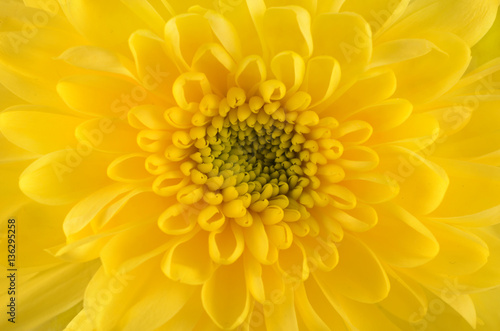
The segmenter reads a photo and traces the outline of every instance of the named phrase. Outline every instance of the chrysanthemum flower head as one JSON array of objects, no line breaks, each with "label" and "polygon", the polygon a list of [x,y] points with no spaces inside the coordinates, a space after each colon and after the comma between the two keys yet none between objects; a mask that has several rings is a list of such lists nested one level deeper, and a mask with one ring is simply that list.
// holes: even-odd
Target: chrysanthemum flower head
[{"label": "chrysanthemum flower head", "polygon": [[[499,59],[483,63],[490,55],[480,41],[494,23],[499,1],[431,0],[397,1],[322,0],[314,1],[233,0],[217,1],[13,1],[1,1],[0,78],[4,109],[0,114],[2,157],[0,172],[6,183],[4,220],[16,218],[20,225],[19,266],[25,291],[20,291],[19,320],[25,329],[54,327],[69,322],[67,330],[439,330],[494,330],[500,323],[492,305],[500,280],[500,241],[498,230],[500,199],[498,83]],[[494,29],[485,41],[496,40]]]}]

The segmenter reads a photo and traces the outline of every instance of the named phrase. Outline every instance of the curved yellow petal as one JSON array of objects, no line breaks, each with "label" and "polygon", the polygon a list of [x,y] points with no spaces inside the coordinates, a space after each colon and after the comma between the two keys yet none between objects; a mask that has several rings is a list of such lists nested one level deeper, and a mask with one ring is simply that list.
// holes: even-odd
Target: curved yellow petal
[{"label": "curved yellow petal", "polygon": [[399,185],[400,191],[394,201],[413,213],[420,215],[428,214],[435,210],[441,203],[449,190],[450,181],[448,172],[439,164],[434,163],[416,153],[402,147],[390,146],[375,148],[381,159],[379,168],[384,174],[388,178]]},{"label": "curved yellow petal", "polygon": [[341,79],[341,69],[337,60],[332,57],[326,56],[317,56],[308,61],[303,83],[301,89],[308,93],[312,98],[310,107],[314,107],[329,98],[335,91]]},{"label": "curved yellow petal", "polygon": [[[480,0],[472,2],[467,0],[416,0],[411,2],[404,14],[397,23],[392,26],[381,38],[385,40],[402,38],[402,36],[409,37],[427,30],[437,30],[451,32],[457,35],[467,42],[469,46],[473,45],[483,37],[490,28],[494,22],[499,4],[497,0]],[[441,15],[444,11],[448,15]]]},{"label": "curved yellow petal", "polygon": [[348,82],[364,71],[370,60],[372,55],[372,36],[370,27],[366,21],[359,15],[355,13],[346,13],[334,14],[330,13],[317,16],[312,25],[312,32],[314,44],[314,55],[326,55],[331,56],[337,60],[340,64],[342,75],[342,82]]},{"label": "curved yellow petal", "polygon": [[[381,102],[392,96],[396,90],[397,82],[394,72],[385,68],[376,68],[368,71],[358,78],[356,82],[341,94],[329,108],[322,110],[325,114],[340,118],[344,118],[358,110]],[[358,96],[363,94],[363,99]]]},{"label": "curved yellow petal", "polygon": [[[167,322],[181,310],[197,292],[195,286],[180,284],[167,278],[158,270],[153,270],[153,274],[149,280],[149,283],[155,286],[146,286],[140,295],[137,302],[132,303],[120,320],[117,324],[119,329],[128,331],[139,330],[155,330]],[[144,311],[148,311],[148,318],[143,318]]]},{"label": "curved yellow petal", "polygon": [[465,42],[453,34],[444,32],[433,32],[423,36],[431,42],[435,44],[437,48],[435,48],[425,55],[406,61],[390,65],[388,66],[393,69],[398,81],[398,87],[394,95],[396,97],[405,98],[415,103],[424,103],[442,95],[461,79],[470,62],[470,50]]},{"label": "curved yellow petal", "polygon": [[403,14],[410,1],[408,0],[398,0],[394,1],[388,0],[345,0],[342,5],[341,10],[343,12],[354,12],[363,16],[370,26],[375,36],[386,30],[389,27]]},{"label": "curved yellow petal", "polygon": [[[432,215],[438,217],[443,216],[448,217],[459,216],[463,216],[480,212],[490,208],[497,207],[499,203],[500,187],[499,183],[500,177],[500,172],[498,167],[447,159],[435,159],[435,163],[445,170],[449,178],[450,184],[441,204]],[[481,199],[476,198],[479,191],[481,194]]]},{"label": "curved yellow petal", "polygon": [[335,297],[339,295],[343,295],[359,302],[368,303],[375,303],[380,301],[388,295],[390,287],[389,280],[386,273],[374,253],[365,244],[355,237],[346,233],[341,243],[338,247],[339,255],[339,263],[332,271],[328,272],[316,271],[313,275],[327,295]]},{"label": "curved yellow petal", "polygon": [[375,207],[379,217],[377,225],[370,230],[362,233],[357,234],[377,255],[386,262],[394,266],[407,268],[421,265],[429,261],[437,255],[439,251],[439,243],[430,230],[425,227],[420,221],[408,212],[396,204],[383,204]]},{"label": "curved yellow petal", "polygon": [[[126,49],[126,43],[128,38],[131,33],[147,24],[143,21],[129,8],[121,0],[114,0],[106,2],[90,1],[82,1],[78,0],[70,2],[62,2],[61,6],[67,18],[79,32],[89,40],[100,46],[115,47],[122,50]],[[105,21],[100,19],[99,24],[95,24],[94,17],[106,17]],[[113,15],[109,15],[112,11]]]},{"label": "curved yellow petal", "polygon": [[92,46],[78,46],[70,48],[64,51],[58,58],[74,66],[97,71],[110,72],[133,78],[133,74],[130,70],[133,65],[129,59],[118,53],[114,52],[102,47]]},{"label": "curved yellow petal", "polygon": [[165,26],[165,34],[166,46],[175,57],[175,60],[185,69],[189,68],[195,54],[200,46],[206,43],[213,42],[213,35],[208,21],[202,16],[198,14],[181,14],[183,15],[176,16],[169,20]]},{"label": "curved yellow petal", "polygon": [[86,155],[78,153],[78,150],[71,149],[50,153],[34,162],[24,170],[19,179],[19,185],[22,191],[32,199],[41,203],[53,205],[60,205],[70,203],[82,198],[99,188],[110,183],[105,170],[110,161],[109,156],[96,152]]},{"label": "curved yellow petal", "polygon": [[129,46],[135,61],[135,68],[139,79],[146,90],[151,91],[160,97],[164,98],[168,101],[173,100],[172,91],[172,85],[179,73],[178,69],[174,62],[164,50],[164,40],[148,30],[137,30],[128,39]]},{"label": "curved yellow petal", "polygon": [[312,54],[313,46],[313,42],[311,34],[311,21],[309,13],[303,7],[293,6],[288,6],[284,7],[272,7],[267,9],[263,18],[263,28],[265,32],[264,37],[268,47],[272,56],[284,51],[291,51],[295,52],[303,57],[308,57]]},{"label": "curved yellow petal", "polygon": [[440,247],[439,252],[433,260],[420,267],[432,274],[461,275],[469,274],[478,270],[487,263],[489,252],[488,246],[480,237],[450,225],[428,221],[424,223],[438,241]]},{"label": "curved yellow petal", "polygon": [[[0,113],[0,130],[7,139],[13,143],[27,150],[35,153],[44,154],[76,145],[74,133],[75,129],[83,120],[79,118],[55,113],[49,108],[37,106],[17,106]],[[53,134],[57,131],[57,135]]]},{"label": "curved yellow petal", "polygon": [[388,100],[365,107],[355,112],[348,117],[351,120],[361,120],[370,123],[375,133],[391,129],[400,125],[412,115],[413,106],[407,99],[390,99]]},{"label": "curved yellow petal", "polygon": [[232,329],[241,324],[246,318],[250,310],[252,300],[245,281],[242,261],[241,260],[230,265],[219,267],[207,281],[203,284],[202,293],[202,302],[206,311],[218,327],[225,329]]},{"label": "curved yellow petal", "polygon": [[137,138],[137,130],[132,129],[125,121],[118,119],[114,119],[103,117],[101,118],[88,120],[80,124],[76,129],[74,133],[79,142],[77,147],[98,151],[117,153],[127,153],[140,152],[141,150],[136,142]]},{"label": "curved yellow petal", "polygon": [[[127,111],[140,103],[153,103],[144,87],[132,83],[126,80],[110,76],[87,75],[67,76],[58,82],[57,91],[59,95],[69,107],[85,114],[102,116],[115,117],[126,119]],[[90,95],[94,96],[91,98],[87,97]]]},{"label": "curved yellow petal", "polygon": [[171,249],[169,249],[165,255],[162,262],[162,271],[171,279],[186,284],[195,285],[206,284],[206,281],[212,277],[214,270],[214,265],[208,253],[208,235],[204,230],[193,233],[193,232],[178,239]]}]

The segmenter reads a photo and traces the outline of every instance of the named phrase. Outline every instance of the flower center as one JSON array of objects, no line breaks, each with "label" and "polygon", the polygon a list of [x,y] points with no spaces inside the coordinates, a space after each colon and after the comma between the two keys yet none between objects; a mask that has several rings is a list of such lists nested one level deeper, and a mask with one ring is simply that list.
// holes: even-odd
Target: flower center
[{"label": "flower center", "polygon": [[280,85],[274,81],[268,84],[271,88],[247,99],[244,90],[235,87],[230,89],[225,99],[213,94],[205,94],[195,107],[185,109],[175,108],[168,110],[165,115],[166,121],[177,128],[167,139],[172,141],[166,148],[165,155],[170,165],[153,183],[153,189],[162,196],[175,195],[180,209],[192,206],[199,212],[198,223],[207,230],[214,230],[213,224],[223,218],[232,218],[242,226],[251,226],[253,215],[258,214],[265,224],[275,224],[282,221],[293,222],[311,216],[307,210],[315,205],[327,205],[330,199],[316,190],[320,187],[320,178],[339,169],[332,163],[343,153],[343,146],[334,136],[333,128],[338,124],[334,118],[320,119],[316,112],[306,110],[311,98],[304,92],[298,92],[284,99],[284,92],[271,87]]}]

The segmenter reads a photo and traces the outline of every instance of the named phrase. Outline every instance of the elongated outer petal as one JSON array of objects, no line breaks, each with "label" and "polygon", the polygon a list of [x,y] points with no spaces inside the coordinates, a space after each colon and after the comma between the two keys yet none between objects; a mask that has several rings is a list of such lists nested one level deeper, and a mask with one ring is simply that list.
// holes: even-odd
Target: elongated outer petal
[{"label": "elongated outer petal", "polygon": [[497,9],[499,4],[498,0],[479,0],[475,1],[461,0],[415,0],[410,4],[405,12],[398,22],[391,27],[382,38],[384,40],[401,38],[403,36],[409,37],[427,30],[437,30],[451,32],[457,35],[467,42],[469,46],[473,45],[483,37],[493,24],[497,13]]},{"label": "elongated outer petal", "polygon": [[421,34],[417,36],[426,39],[433,43],[436,47],[426,54],[409,60],[389,65],[390,68],[394,70],[398,81],[398,87],[394,96],[408,99],[414,103],[423,103],[440,96],[457,83],[464,73],[468,66],[470,61],[470,49],[464,41],[456,36],[448,32],[434,31],[427,34]]},{"label": "elongated outer petal", "polygon": [[376,150],[380,156],[380,168],[392,181],[396,181],[399,185],[400,189],[400,193],[394,200],[408,210],[417,214],[428,214],[437,208],[443,199],[447,191],[450,180],[445,169],[415,153],[403,148],[402,147],[384,147]]},{"label": "elongated outer petal", "polygon": [[72,65],[86,69],[115,73],[133,78],[133,74],[129,71],[132,67],[132,61],[131,61],[122,55],[116,52],[113,52],[103,47],[92,46],[78,46],[70,48],[64,51],[58,58]]},{"label": "elongated outer petal", "polygon": [[428,221],[426,224],[438,241],[440,245],[440,249],[438,254],[435,258],[420,268],[430,271],[433,274],[462,275],[469,274],[478,270],[486,264],[489,256],[489,248],[485,242],[478,236],[451,225]]},{"label": "elongated outer petal", "polygon": [[111,160],[108,155],[99,153],[94,151],[89,155],[78,153],[78,150],[70,149],[55,152],[48,154],[34,162],[24,170],[19,179],[19,186],[24,193],[34,200],[44,204],[57,205],[66,204],[75,201],[84,197],[88,194],[105,185],[110,183],[105,169]]},{"label": "elongated outer petal", "polygon": [[[450,184],[441,204],[432,215],[449,217],[454,216],[463,216],[480,212],[498,206],[498,198],[500,195],[500,169],[496,167],[455,160],[445,159],[435,159],[436,163],[446,171],[450,180]],[[481,192],[481,199],[477,197],[478,192]]]},{"label": "elongated outer petal", "polygon": [[237,326],[243,322],[249,313],[251,305],[251,296],[246,285],[243,267],[243,262],[241,259],[231,265],[219,267],[203,285],[202,292],[202,302],[206,311],[212,319],[220,328],[231,329]]},{"label": "elongated outer petal", "polygon": [[431,232],[416,218],[408,212],[396,204],[389,203],[376,206],[376,209],[379,216],[379,222],[372,230],[357,234],[380,258],[390,264],[401,267],[412,267],[424,264],[436,256],[439,251],[439,243]]},{"label": "elongated outer petal", "polygon": [[[41,9],[27,7],[19,1],[2,2],[2,11],[0,15],[0,81],[6,88],[19,97],[31,103],[57,107],[62,106],[60,99],[56,97],[54,86],[61,77],[67,75],[75,73],[75,69],[62,61],[54,61],[65,49],[85,42],[60,14],[59,6],[53,2]],[[48,7],[53,9],[45,11]]]},{"label": "elongated outer petal", "polygon": [[274,305],[274,310],[273,314],[268,314],[265,318],[265,324],[268,330],[276,330],[282,328],[286,330],[295,331],[299,330],[297,323],[297,319],[294,304],[294,293],[291,288],[287,288],[282,299],[277,302],[278,304]]},{"label": "elongated outer petal", "polygon": [[500,283],[500,240],[494,231],[490,228],[486,229],[478,229],[472,230],[473,234],[477,236],[488,245],[489,251],[487,263],[475,272],[471,274],[460,276],[457,283],[474,288],[488,288],[496,286]]},{"label": "elongated outer petal", "polygon": [[162,263],[162,271],[172,280],[187,284],[196,285],[203,284],[213,275],[214,266],[208,252],[208,234],[203,230],[196,233],[191,233],[179,238],[167,252],[164,257]]},{"label": "elongated outer petal", "polygon": [[[93,274],[97,270],[98,264],[95,261],[83,264],[72,264],[66,263],[55,266],[37,274],[23,281],[23,291],[18,291],[16,297],[17,313],[22,314],[26,314],[31,317],[22,323],[27,329],[34,329],[45,322],[66,311],[80,302],[84,291]],[[10,328],[11,324],[7,319],[1,319],[0,326],[4,329]],[[6,292],[0,298],[5,302],[9,301],[10,299]]]},{"label": "elongated outer petal", "polygon": [[296,6],[289,6],[287,7],[270,7],[265,13],[263,22],[264,24],[265,37],[272,56],[284,51],[293,51],[304,57],[308,57],[312,54],[313,44],[311,30],[310,15],[304,8]]},{"label": "elongated outer petal", "polygon": [[76,145],[74,134],[75,129],[83,120],[76,117],[52,113],[50,109],[38,106],[16,106],[0,114],[0,129],[7,139],[13,143],[34,153],[44,154]]},{"label": "elongated outer petal", "polygon": [[[168,321],[174,316],[188,303],[190,298],[195,294],[198,287],[182,284],[172,281],[167,278],[158,270],[153,270],[153,276],[149,281],[155,286],[146,286],[138,298],[137,302],[132,303],[118,323],[119,329],[129,331],[141,330],[146,331],[153,331]],[[146,317],[144,312],[147,312]]]},{"label": "elongated outer petal", "polygon": [[[105,2],[95,1],[82,1],[78,0],[69,2],[65,1],[59,1],[66,16],[76,29],[89,40],[100,46],[115,47],[122,50],[126,50],[126,41],[132,32],[147,24],[143,21],[129,8],[119,0],[113,0]],[[95,17],[107,17],[96,22]]]},{"label": "elongated outer petal", "polygon": [[388,295],[390,286],[388,278],[378,259],[375,255],[363,242],[351,235],[345,234],[342,244],[338,246],[339,256],[339,263],[331,272],[326,272],[316,271],[313,275],[325,292],[335,296],[339,294],[344,295],[354,300],[366,303],[373,303],[381,301]]},{"label": "elongated outer petal", "polygon": [[312,29],[312,33],[314,44],[314,55],[326,55],[334,57],[340,64],[343,82],[349,81],[362,72],[370,60],[372,55],[372,39],[370,27],[360,15],[353,13],[330,14],[318,15],[313,23]]}]

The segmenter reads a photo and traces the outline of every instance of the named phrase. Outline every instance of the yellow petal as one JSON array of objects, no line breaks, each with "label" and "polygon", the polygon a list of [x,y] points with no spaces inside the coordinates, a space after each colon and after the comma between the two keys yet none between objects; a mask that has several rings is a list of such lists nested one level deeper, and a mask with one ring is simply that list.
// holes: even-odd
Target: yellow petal
[{"label": "yellow petal", "polygon": [[474,59],[476,59],[478,66],[483,64],[500,56],[498,49],[493,46],[497,44],[500,37],[500,20],[498,20],[498,11],[497,13],[497,18],[494,22],[492,27],[480,41],[472,47],[472,55]]},{"label": "yellow petal", "polygon": [[[126,119],[126,114],[129,109],[141,103],[153,103],[148,99],[148,95],[145,88],[131,83],[122,79],[109,76],[87,75],[80,75],[63,78],[57,85],[57,90],[60,96],[69,107],[86,114],[93,115],[102,115],[110,117],[118,117],[122,119]],[[90,95],[94,96],[91,98],[87,97]]]},{"label": "yellow petal", "polygon": [[140,152],[141,150],[136,142],[138,131],[130,127],[125,121],[121,120],[106,118],[101,118],[97,119],[92,119],[80,124],[76,129],[74,134],[79,142],[80,148],[87,148],[92,150],[117,153]]},{"label": "yellow petal", "polygon": [[348,211],[336,210],[331,210],[331,217],[340,223],[345,230],[356,232],[362,232],[367,231],[376,225],[378,220],[377,212],[370,206],[365,204],[358,203],[354,209]]},{"label": "yellow petal", "polygon": [[76,46],[66,50],[57,58],[72,65],[86,69],[115,73],[133,78],[133,76],[130,70],[133,64],[130,60],[120,54],[101,47],[93,46]]},{"label": "yellow petal", "polygon": [[338,61],[331,57],[327,56],[319,56],[311,59],[308,62],[303,84],[302,89],[310,95],[312,100],[311,108],[331,97],[340,82],[341,70]]},{"label": "yellow petal", "polygon": [[54,61],[65,49],[85,42],[81,38],[61,15],[57,15],[58,7],[54,9],[54,2],[45,6],[55,10],[50,10],[30,8],[19,2],[10,1],[2,4],[0,48],[1,49],[0,60],[2,64],[0,68],[0,82],[17,96],[31,103],[57,107],[62,106],[60,99],[56,97],[54,86],[61,76],[74,74],[75,70],[69,65],[61,61]]},{"label": "yellow petal", "polygon": [[[308,329],[315,330],[322,330],[324,331],[329,330],[327,322],[323,321],[318,313],[314,308],[308,298],[309,292],[307,293],[302,283],[300,284],[294,294],[294,299],[296,309],[298,314],[300,315]],[[312,296],[313,302],[317,299],[313,296]]]},{"label": "yellow petal", "polygon": [[321,271],[317,271],[313,274],[327,296],[331,295],[335,297],[340,294],[357,301],[367,303],[376,303],[383,299],[388,295],[390,287],[388,277],[374,253],[363,243],[358,239],[346,233],[342,242],[338,247],[339,255],[339,264],[331,271],[327,273]]},{"label": "yellow petal", "polygon": [[372,60],[370,66],[375,67],[387,65],[401,62],[424,56],[437,47],[430,41],[423,39],[402,39],[400,40],[389,41],[376,46],[374,49]]},{"label": "yellow petal", "polygon": [[290,247],[279,252],[279,257],[277,265],[279,270],[283,273],[283,277],[288,280],[292,282],[299,282],[304,280],[308,278],[309,274],[309,269],[308,262],[305,250],[302,244],[294,241]]},{"label": "yellow petal", "polygon": [[243,322],[249,313],[251,304],[251,297],[245,282],[242,260],[229,265],[219,267],[207,281],[203,284],[202,293],[202,302],[206,311],[219,328],[230,329],[234,328]]},{"label": "yellow petal", "polygon": [[146,171],[145,167],[146,155],[142,154],[128,154],[119,157],[112,162],[108,167],[107,172],[110,178],[116,181],[128,183],[140,183],[153,178],[150,173]]},{"label": "yellow petal", "polygon": [[[132,228],[126,231],[117,234],[112,237],[103,248],[100,253],[101,260],[105,269],[108,273],[119,272],[127,272],[133,269],[152,258],[165,251],[168,247],[170,237],[166,235],[160,230],[155,222],[142,225],[138,228]],[[140,247],[134,247],[129,244],[132,242],[141,242]]]},{"label": "yellow petal", "polygon": [[470,294],[473,300],[476,308],[478,319],[479,330],[487,330],[487,328],[498,329],[500,326],[500,317],[497,313],[497,305],[492,303],[496,301],[500,293],[500,288],[497,288],[487,291],[474,294]]},{"label": "yellow petal", "polygon": [[208,244],[210,256],[216,263],[228,265],[233,263],[242,255],[244,248],[244,242],[243,233],[240,227],[233,223],[231,223],[226,225],[225,229],[220,232],[212,231],[209,236],[209,240]]},{"label": "yellow petal", "polygon": [[[64,234],[61,230],[60,225],[69,209],[68,206],[58,206],[58,207],[42,205],[32,201],[22,204],[18,210],[10,210],[16,207],[14,202],[4,199],[6,203],[11,202],[12,205],[1,205],[6,213],[3,225],[5,229],[1,231],[6,247],[8,243],[8,239],[16,239],[15,242],[26,242],[30,245],[15,245],[16,263],[16,267],[22,270],[31,270],[44,269],[49,265],[61,264],[60,260],[55,258],[52,254],[48,253],[47,249],[65,242]],[[2,257],[7,261],[10,253],[7,249],[2,253]],[[17,220],[15,229],[7,220],[13,218]],[[24,228],[22,232],[19,231],[21,220]],[[40,223],[40,219],[45,220]]]},{"label": "yellow petal", "polygon": [[406,61],[390,65],[388,66],[393,69],[398,81],[398,88],[394,95],[396,97],[405,98],[415,103],[424,103],[441,95],[453,86],[461,77],[469,65],[470,57],[470,50],[466,43],[453,34],[442,32],[434,32],[424,37],[434,44],[437,47],[425,55]]},{"label": "yellow petal", "polygon": [[135,64],[138,77],[145,89],[154,93],[160,97],[165,98],[169,101],[173,99],[171,87],[179,73],[178,69],[172,59],[164,52],[164,40],[151,32],[146,30],[137,30],[128,39],[129,46],[135,60]]},{"label": "yellow petal", "polygon": [[244,1],[232,2],[220,2],[220,10],[236,30],[242,41],[242,54],[245,56],[253,54],[258,55],[263,55],[263,51],[264,47],[261,42],[263,18],[266,8],[265,4],[263,0],[242,0]]},{"label": "yellow petal", "polygon": [[130,191],[133,187],[129,185],[116,183],[97,190],[74,205],[65,218],[63,225],[64,232],[66,236],[70,236],[79,232],[103,209],[114,200],[119,198],[122,195]]},{"label": "yellow petal", "polygon": [[[27,150],[35,153],[44,154],[76,145],[74,134],[75,128],[83,121],[80,118],[53,113],[49,108],[37,106],[17,106],[5,111],[0,114],[0,129],[7,139],[13,143]],[[57,135],[53,134],[57,131]]]},{"label": "yellow petal", "polygon": [[[126,49],[126,42],[131,33],[145,24],[133,11],[122,3],[122,1],[114,0],[104,3],[92,3],[84,1],[74,1],[70,3],[63,3],[61,6],[67,18],[80,33],[93,43],[100,46],[115,47],[122,50]],[[100,20],[99,25],[91,24],[96,17],[106,17],[106,20]],[[113,15],[108,14],[113,11]]]},{"label": "yellow petal", "polygon": [[167,47],[175,57],[176,61],[185,68],[189,68],[195,54],[200,46],[206,43],[213,42],[213,35],[208,21],[200,15],[196,14],[183,14],[170,19],[165,26],[165,38]]},{"label": "yellow petal", "polygon": [[344,180],[343,185],[350,190],[351,190],[358,200],[361,201],[372,204],[382,203],[393,199],[399,194],[400,190],[399,184],[386,175],[377,173],[362,173],[360,174],[354,174],[349,176]]},{"label": "yellow petal", "polygon": [[412,112],[413,106],[410,102],[404,99],[390,99],[380,103],[368,106],[355,112],[347,118],[351,120],[360,120],[368,122],[372,126],[375,133],[378,132],[388,130],[398,126],[408,119]]},{"label": "yellow petal", "polygon": [[286,7],[274,7],[268,8],[264,15],[263,22],[264,34],[266,42],[272,56],[284,51],[293,51],[304,57],[309,57],[312,53],[313,43],[311,33],[311,22],[309,13],[303,8],[295,6],[288,6]]},{"label": "yellow petal", "polygon": [[[449,217],[456,216],[463,216],[476,213],[498,206],[499,202],[500,191],[500,172],[498,167],[477,164],[460,161],[441,159],[436,159],[436,163],[446,171],[450,180],[450,184],[441,204],[432,215]],[[481,191],[481,198],[478,199],[477,193]]]},{"label": "yellow petal", "polygon": [[459,284],[463,284],[465,286],[469,286],[473,288],[488,288],[496,286],[500,283],[500,240],[497,234],[489,229],[478,229],[471,232],[477,236],[488,245],[489,251],[488,261],[485,265],[475,272],[471,274],[460,276],[458,280]]},{"label": "yellow petal", "polygon": [[252,213],[253,218],[253,222],[252,226],[244,229],[245,243],[249,250],[256,259],[261,263],[266,264],[270,264],[276,260],[275,252],[271,246],[266,230],[259,215]]},{"label": "yellow petal", "polygon": [[[491,153],[497,153],[500,148],[500,135],[497,124],[500,120],[500,116],[497,111],[499,103],[498,100],[488,101],[483,101],[477,96],[470,96],[467,100],[475,100],[465,109],[456,108],[449,109],[443,114],[443,118],[452,126],[452,130],[456,128],[461,130],[455,134],[451,135],[441,144],[436,147],[435,156],[449,158],[465,160],[469,160],[483,157]],[[489,82],[489,78],[483,78],[481,84],[485,84],[490,92],[493,87]]]},{"label": "yellow petal", "polygon": [[265,324],[268,330],[276,330],[282,328],[286,330],[294,331],[298,331],[297,319],[294,304],[294,294],[290,287],[285,292],[282,299],[277,302],[273,307],[274,307],[273,313],[264,315],[265,319]]},{"label": "yellow petal", "polygon": [[159,106],[151,105],[140,105],[133,108],[129,111],[127,116],[129,125],[137,129],[165,130],[169,127],[164,118],[164,108]]},{"label": "yellow petal", "polygon": [[[364,303],[352,300],[340,294],[325,289],[325,287],[323,283],[315,277],[317,285],[311,284],[307,287],[308,291],[318,288],[315,292],[321,291],[327,299],[329,304],[333,309],[329,309],[329,311],[336,311],[336,316],[338,314],[343,321],[341,329],[345,327],[350,330],[370,330],[373,326],[380,327],[384,330],[400,330],[395,327],[378,307],[377,305]],[[315,297],[319,296],[317,293]]]},{"label": "yellow petal", "polygon": [[191,330],[195,328],[199,320],[203,320],[203,316],[205,313],[200,298],[201,294],[200,293],[201,289],[196,291],[175,316],[174,316],[167,322],[157,329],[159,331],[182,330]]},{"label": "yellow petal", "polygon": [[[358,110],[368,106],[382,102],[393,95],[396,89],[396,78],[393,71],[384,68],[384,69],[379,68],[377,69],[373,69],[360,76],[356,82],[351,86],[327,109],[323,110],[323,113],[340,118],[344,118]],[[358,97],[363,94],[363,98]]]},{"label": "yellow petal", "polygon": [[162,262],[162,270],[172,280],[187,284],[196,285],[203,284],[212,276],[214,268],[213,263],[208,252],[208,234],[202,230],[195,233],[191,233],[178,239],[171,249],[166,253]]},{"label": "yellow petal", "polygon": [[375,207],[379,216],[377,225],[369,231],[357,234],[378,256],[388,263],[395,266],[407,268],[417,266],[429,261],[437,255],[439,250],[439,246],[438,242],[431,232],[416,218],[398,205],[394,204],[383,204]]},{"label": "yellow petal", "polygon": [[271,69],[275,77],[280,81],[284,83],[288,94],[293,94],[301,85],[304,78],[305,70],[305,64],[303,58],[298,54],[292,51],[285,51],[278,54],[272,59],[271,64]]},{"label": "yellow petal", "polygon": [[[121,318],[117,326],[119,329],[128,331],[139,330],[155,330],[162,325],[167,322],[174,316],[188,303],[190,298],[195,294],[196,287],[177,283],[168,279],[158,270],[153,270],[148,281],[151,286],[146,286],[136,302],[131,303],[126,312]],[[147,318],[144,317],[144,312],[147,312]]]},{"label": "yellow petal", "polygon": [[193,108],[196,104],[200,103],[205,95],[211,94],[211,86],[205,74],[200,72],[188,72],[182,74],[177,78],[172,87],[173,92],[173,96],[178,105],[183,109],[186,110]]},{"label": "yellow petal", "polygon": [[337,60],[340,64],[343,82],[351,80],[363,71],[371,58],[372,52],[372,44],[370,27],[360,15],[353,13],[343,13],[339,14],[323,14],[316,17],[312,28],[312,32],[314,43],[314,55],[326,55],[331,56]]},{"label": "yellow petal", "polygon": [[265,63],[261,57],[255,55],[251,55],[243,59],[239,64],[235,74],[235,79],[237,86],[243,88],[247,93],[247,95],[252,95],[260,84],[265,81],[267,76],[267,72]]},{"label": "yellow petal", "polygon": [[166,12],[164,7],[159,4],[157,4],[155,8],[154,3],[156,1],[140,0],[122,0],[121,2],[126,6],[144,22],[155,32],[160,36],[162,32],[165,24],[165,19],[166,17],[170,18],[170,13]]},{"label": "yellow petal", "polygon": [[408,278],[398,274],[392,270],[387,270],[391,284],[391,290],[387,298],[383,300],[380,304],[387,311],[405,321],[412,321],[421,319],[427,311],[428,303],[427,297],[422,287],[417,283]]},{"label": "yellow petal", "polygon": [[403,14],[410,0],[398,0],[394,1],[388,0],[345,0],[342,5],[341,11],[354,12],[363,16],[370,26],[373,33],[379,34],[389,27],[397,20],[401,14]]},{"label": "yellow petal", "polygon": [[[84,307],[87,317],[92,321],[96,329],[103,329],[107,330],[115,328],[120,318],[129,308],[133,304],[139,300],[143,286],[149,282],[153,278],[152,276],[157,269],[158,259],[155,259],[139,268],[127,273],[123,273],[107,274],[102,267],[97,271],[87,286],[84,297]],[[102,302],[107,302],[106,306]]]},{"label": "yellow petal", "polygon": [[[426,30],[437,30],[451,32],[457,35],[467,42],[470,47],[482,38],[490,28],[494,21],[496,16],[498,5],[498,0],[480,0],[472,2],[465,0],[416,0],[410,4],[401,19],[388,30],[382,38],[385,40],[390,39],[397,39],[403,36],[410,36],[421,33]],[[448,15],[441,15],[444,11]]]},{"label": "yellow petal", "polygon": [[70,149],[51,153],[37,160],[24,170],[19,179],[19,185],[22,191],[32,199],[41,203],[53,205],[57,205],[66,204],[80,199],[99,188],[110,183],[105,170],[110,161],[109,156],[94,152],[88,155],[80,155],[77,150]]},{"label": "yellow petal", "polygon": [[428,214],[437,208],[443,200],[448,188],[450,182],[448,172],[440,166],[424,158],[418,154],[400,147],[384,147],[376,149],[381,161],[380,168],[384,173],[388,177],[399,184],[400,192],[394,201],[415,214]]},{"label": "yellow petal", "polygon": [[204,73],[209,81],[213,90],[221,95],[226,95],[228,88],[228,81],[227,76],[235,70],[236,65],[231,57],[223,47],[218,44],[211,43],[213,44],[206,44],[199,48],[193,59],[192,69]]},{"label": "yellow petal", "polygon": [[[28,329],[35,329],[40,325],[54,317],[66,311],[81,301],[86,287],[93,274],[97,269],[99,263],[93,262],[81,264],[74,264],[64,263],[41,272],[26,280],[22,279],[24,286],[24,290],[16,292],[16,304],[19,313],[23,313],[29,314],[30,318],[23,323]],[[5,319],[0,325],[4,328],[10,327],[11,323]],[[7,302],[10,299],[6,290],[1,299]],[[49,305],[40,305],[40,302],[45,302]],[[16,276],[20,277],[19,272]]]},{"label": "yellow petal", "polygon": [[453,226],[429,221],[426,225],[438,241],[440,247],[439,252],[435,258],[421,267],[433,274],[460,275],[469,274],[476,271],[487,263],[489,252],[488,247],[484,241],[474,234],[467,232]]}]

